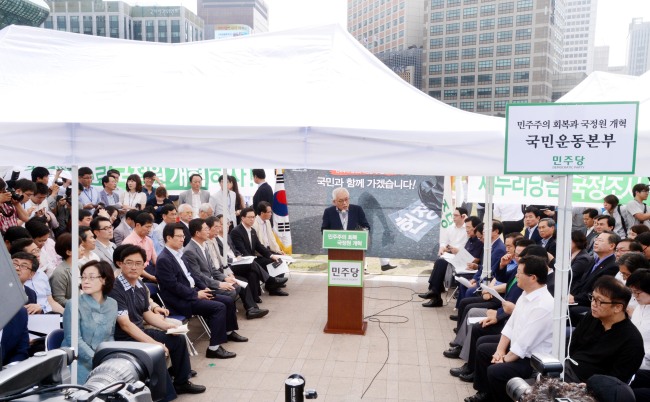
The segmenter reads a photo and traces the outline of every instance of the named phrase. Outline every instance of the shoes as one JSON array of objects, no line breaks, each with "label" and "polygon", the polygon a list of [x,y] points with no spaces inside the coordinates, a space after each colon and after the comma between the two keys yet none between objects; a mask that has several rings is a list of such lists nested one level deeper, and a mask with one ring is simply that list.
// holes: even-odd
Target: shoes
[{"label": "shoes", "polygon": [[238,342],[248,342],[248,338],[245,337],[238,334],[237,332],[233,331],[231,333],[227,335],[227,337],[229,341]]},{"label": "shoes", "polygon": [[288,296],[290,295],[286,292],[282,290],[278,289],[272,289],[274,290],[269,290],[269,295],[276,296]]},{"label": "shoes", "polygon": [[454,346],[443,352],[443,354],[445,357],[454,359],[459,358],[462,347],[458,346]]},{"label": "shoes", "polygon": [[453,314],[449,316],[449,319],[453,321],[458,321],[458,319],[459,319],[457,314]]},{"label": "shoes", "polygon": [[282,284],[278,287],[281,288],[286,288],[286,282],[285,284]]},{"label": "shoes", "polygon": [[206,357],[209,358],[223,359],[227,359],[236,357],[236,353],[227,351],[221,346],[216,350],[207,349],[206,353]]},{"label": "shoes", "polygon": [[459,377],[461,374],[465,374],[465,375],[470,373],[470,369],[467,363],[460,367],[450,369],[450,374],[455,377]]},{"label": "shoes", "polygon": [[283,284],[285,284],[288,280],[288,278],[272,277],[268,277],[270,278],[266,281],[267,289],[270,287],[278,287]]},{"label": "shoes", "polygon": [[261,304],[263,302],[261,298],[259,296],[255,298],[254,297],[254,301],[258,304]]},{"label": "shoes", "polygon": [[453,332],[457,334],[458,332],[458,328],[454,327],[456,328],[453,328]]},{"label": "shoes", "polygon": [[487,402],[491,401],[491,398],[489,394],[485,392],[477,392],[475,395],[468,397],[464,399],[464,402]]},{"label": "shoes", "polygon": [[418,294],[419,297],[423,299],[431,299],[436,298],[437,294],[433,291],[432,290],[428,290],[426,293]]},{"label": "shoes", "polygon": [[381,268],[382,271],[386,271],[397,268],[398,267],[390,264],[384,264],[386,265],[382,265]]},{"label": "shoes", "polygon": [[471,373],[460,374],[458,377],[461,381],[466,382],[474,382],[474,372],[469,372]]},{"label": "shoes", "polygon": [[202,393],[206,391],[206,386],[194,384],[188,381],[186,383],[178,385],[179,384],[174,384],[174,388],[177,394],[197,394]]},{"label": "shoes", "polygon": [[451,347],[462,346],[460,345],[456,345],[458,344],[454,343],[454,341],[450,341],[452,342],[449,342],[449,346]]},{"label": "shoes", "polygon": [[431,299],[424,303],[422,303],[422,306],[425,307],[441,307],[443,306],[443,302],[441,298],[434,298],[436,299]]},{"label": "shoes", "polygon": [[246,318],[248,319],[252,319],[261,318],[268,314],[270,310],[264,309],[260,309],[256,307],[253,307],[246,311]]}]

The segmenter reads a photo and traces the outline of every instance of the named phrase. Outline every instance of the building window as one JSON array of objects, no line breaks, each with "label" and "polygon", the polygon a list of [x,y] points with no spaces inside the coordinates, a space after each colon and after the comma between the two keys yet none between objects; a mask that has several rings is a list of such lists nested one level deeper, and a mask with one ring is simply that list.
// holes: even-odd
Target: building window
[{"label": "building window", "polygon": [[44,22],[44,28],[47,29],[53,29],[53,18],[52,16],[48,16]]},{"label": "building window", "polygon": [[528,57],[523,57],[521,58],[515,58],[514,61],[514,67],[515,69],[528,68],[530,67],[530,58]]},{"label": "building window", "polygon": [[518,26],[522,26],[531,25],[532,23],[532,14],[525,14],[523,15],[518,15],[516,21],[516,25]]},{"label": "building window", "polygon": [[480,34],[479,38],[479,42],[480,44],[484,44],[493,43],[494,41],[494,33],[492,32],[488,33],[486,33]]},{"label": "building window", "polygon": [[491,110],[491,101],[481,101],[477,102],[477,112],[490,112]]},{"label": "building window", "polygon": [[429,74],[432,75],[440,75],[442,72],[442,65],[440,64],[429,65]]},{"label": "building window", "polygon": [[443,25],[432,25],[430,28],[430,34],[433,35],[441,35],[444,33],[444,29]]},{"label": "building window", "polygon": [[467,21],[463,22],[463,32],[471,32],[476,31],[477,27],[477,22],[475,21]]},{"label": "building window", "polygon": [[463,10],[463,17],[464,19],[473,18],[477,17],[478,13],[478,8],[476,7],[468,7]]},{"label": "building window", "polygon": [[96,24],[97,36],[106,36],[106,20],[105,16],[96,16]]},{"label": "building window", "polygon": [[113,16],[113,15],[109,17],[109,34],[111,38],[119,38],[119,23],[118,16]]},{"label": "building window", "polygon": [[456,6],[460,6],[461,1],[459,0],[447,0],[447,6],[450,7]]},{"label": "building window", "polygon": [[478,64],[478,70],[481,71],[487,71],[492,70],[493,64],[492,60],[487,60],[489,61],[479,61]]},{"label": "building window", "polygon": [[495,25],[495,19],[493,18],[489,19],[485,19],[480,21],[480,30],[487,30],[494,29]]},{"label": "building window", "polygon": [[461,10],[459,9],[450,9],[452,10],[448,10],[446,14],[446,19],[447,21],[451,21],[460,19],[460,14]]},{"label": "building window", "polygon": [[445,41],[445,47],[449,48],[450,47],[458,47],[459,45],[459,37],[457,36],[453,36],[455,37],[447,37]]},{"label": "building window", "polygon": [[142,41],[142,21],[134,21],[133,24],[133,39],[136,40]]},{"label": "building window", "polygon": [[76,33],[80,33],[80,26],[79,17],[77,16],[70,16],[70,32]]},{"label": "building window", "polygon": [[475,62],[465,62],[461,63],[461,71],[462,73],[471,72],[475,72],[476,69]]},{"label": "building window", "polygon": [[490,47],[480,47],[479,50],[479,57],[481,58],[488,57],[492,57],[493,55],[494,49],[491,45]]},{"label": "building window", "polygon": [[460,31],[460,23],[450,23],[452,24],[447,24],[446,29],[446,34],[452,34],[459,33]]},{"label": "building window", "polygon": [[497,42],[508,42],[512,40],[512,31],[501,31],[497,33]]},{"label": "building window", "polygon": [[497,56],[499,56],[510,55],[512,52],[512,45],[500,45],[498,46],[497,47]]},{"label": "building window", "polygon": [[445,64],[445,72],[446,74],[450,74],[457,73],[458,71],[458,63],[447,63],[449,64]]},{"label": "building window", "polygon": [[443,22],[444,20],[444,12],[432,12],[431,15],[431,22]]},{"label": "building window", "polygon": [[522,11],[527,11],[532,10],[533,6],[533,0],[518,0],[517,3],[517,11],[521,12]]},{"label": "building window", "polygon": [[502,83],[510,83],[510,73],[496,73],[495,76],[495,80],[497,84]]},{"label": "building window", "polygon": [[516,32],[516,40],[527,40],[531,39],[532,32],[532,28],[527,28],[523,29],[517,29]]},{"label": "building window", "polygon": [[431,9],[435,9],[444,8],[445,2],[444,0],[431,0]]},{"label": "building window", "polygon": [[145,23],[145,35],[146,41],[151,41],[151,42],[155,41],[154,32],[154,21],[152,20],[146,20]]},{"label": "building window", "polygon": [[438,91],[429,91],[429,95],[434,98],[440,100],[441,98],[441,91],[437,90]]},{"label": "building window", "polygon": [[460,98],[463,99],[474,99],[474,89],[461,89],[460,92]]},{"label": "building window", "polygon": [[83,16],[82,20],[83,28],[83,33],[87,35],[93,35],[93,31],[92,16]]},{"label": "building window", "polygon": [[458,97],[458,91],[455,89],[451,90],[444,90],[444,99],[447,100],[457,99]]},{"label": "building window", "polygon": [[476,43],[476,35],[474,34],[470,35],[463,35],[463,43],[462,41],[463,46],[471,45],[475,45]]},{"label": "building window", "polygon": [[450,77],[445,77],[444,80],[445,86],[448,87],[457,86],[458,84],[458,77],[454,76]]},{"label": "building window", "polygon": [[516,44],[515,47],[515,54],[529,54],[531,49],[531,44],[529,43],[523,43],[519,44]]},{"label": "building window", "polygon": [[513,86],[513,96],[516,97],[528,96],[528,86]]},{"label": "building window", "polygon": [[477,94],[478,98],[488,98],[492,96],[492,89],[490,88],[478,88],[477,90]]},{"label": "building window", "polygon": [[478,85],[491,85],[492,83],[492,74],[479,74],[478,77]]},{"label": "building window", "polygon": [[514,72],[514,76],[513,78],[515,83],[526,82],[530,81],[529,80],[529,72],[527,71],[523,72]]},{"label": "building window", "polygon": [[514,2],[506,2],[508,3],[503,3],[499,4],[499,14],[503,14],[512,13],[514,10]]},{"label": "building window", "polygon": [[510,87],[506,86],[504,87],[496,87],[495,90],[495,97],[508,97],[510,94]]},{"label": "building window", "polygon": [[439,77],[435,78],[429,78],[429,87],[434,88],[441,87],[442,83],[441,78]]},{"label": "building window", "polygon": [[66,31],[67,29],[67,24],[66,17],[64,16],[57,16],[57,30],[62,31]]},{"label": "building window", "polygon": [[433,52],[430,52],[429,55],[429,61],[432,62],[437,62],[442,61],[442,51],[437,51]]},{"label": "building window", "polygon": [[496,6],[494,5],[485,5],[480,7],[480,13],[481,17],[494,15],[495,13]]},{"label": "building window", "polygon": [[498,27],[501,28],[505,28],[512,27],[513,25],[513,17],[511,16],[507,16],[509,17],[502,17],[498,18]]},{"label": "building window", "polygon": [[507,101],[495,101],[494,104],[494,111],[505,111]]},{"label": "building window", "polygon": [[180,20],[175,19],[171,21],[171,42],[174,43],[180,43],[180,37],[181,39],[180,32]]},{"label": "building window", "polygon": [[464,48],[466,49],[462,49],[462,59],[474,59],[476,56],[476,49],[472,48]]},{"label": "building window", "polygon": [[164,43],[168,42],[167,31],[167,21],[165,20],[159,20],[158,23],[158,42],[162,42]]},{"label": "building window", "polygon": [[463,3],[463,5],[468,5],[477,4],[478,2],[478,0],[464,0]]},{"label": "building window", "polygon": [[496,69],[499,70],[503,70],[510,69],[511,65],[511,60],[509,59],[501,59],[496,61]]},{"label": "building window", "polygon": [[461,110],[470,111],[474,111],[474,102],[460,102],[460,108]]},{"label": "building window", "polygon": [[445,60],[447,61],[454,60],[458,60],[459,54],[458,50],[449,50],[445,52]]},{"label": "building window", "polygon": [[474,75],[470,75],[468,76],[461,76],[461,86],[473,86],[475,82],[475,77]]},{"label": "building window", "polygon": [[[430,39],[430,49],[435,49],[442,48],[443,46],[443,39],[441,38],[437,38],[439,39]],[[172,26],[173,28],[173,23]]]}]

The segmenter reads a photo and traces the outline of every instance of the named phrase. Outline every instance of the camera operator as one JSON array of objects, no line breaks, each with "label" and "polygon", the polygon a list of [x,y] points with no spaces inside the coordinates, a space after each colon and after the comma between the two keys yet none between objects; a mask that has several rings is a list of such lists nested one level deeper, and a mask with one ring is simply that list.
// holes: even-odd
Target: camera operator
[{"label": "camera operator", "polygon": [[530,365],[530,358],[533,353],[550,353],[552,349],[552,314],[554,306],[554,301],[546,286],[548,271],[546,259],[536,256],[530,256],[521,259],[517,269],[517,285],[524,291],[516,303],[514,311],[503,330],[498,344],[490,343],[484,343],[478,347],[476,361],[474,387],[478,392],[474,395],[465,399],[465,402],[502,401],[509,400],[506,390],[506,384],[510,379],[518,376],[526,378],[532,376],[532,369]]},{"label": "camera operator", "polygon": [[19,221],[24,222],[29,221],[29,214],[24,208],[22,204],[31,198],[35,191],[35,184],[29,180],[25,179],[16,180],[13,191],[4,180],[0,179],[0,232],[4,233],[8,228],[19,225]]}]

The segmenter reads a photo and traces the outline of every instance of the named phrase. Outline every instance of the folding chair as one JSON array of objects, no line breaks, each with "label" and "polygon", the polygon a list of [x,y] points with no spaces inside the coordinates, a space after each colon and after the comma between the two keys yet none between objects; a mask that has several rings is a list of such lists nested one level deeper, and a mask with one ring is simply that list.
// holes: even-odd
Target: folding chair
[{"label": "folding chair", "polygon": [[[198,353],[193,343],[189,337],[187,334],[183,334],[186,340],[187,345],[190,356],[197,356]],[[171,314],[167,317],[181,321],[183,323],[188,323],[188,318],[182,315],[171,315]],[[167,309],[161,296],[159,292],[159,289],[156,285],[156,290],[155,294],[160,301],[162,306]],[[149,296],[153,297],[153,293]],[[197,340],[201,337],[199,336]]]}]

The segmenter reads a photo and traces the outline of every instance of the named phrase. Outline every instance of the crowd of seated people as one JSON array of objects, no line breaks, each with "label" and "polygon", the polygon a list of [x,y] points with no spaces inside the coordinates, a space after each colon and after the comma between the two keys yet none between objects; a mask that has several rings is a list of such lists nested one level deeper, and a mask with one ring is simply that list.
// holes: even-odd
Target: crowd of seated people
[{"label": "crowd of seated people", "polygon": [[[0,178],[0,229],[17,275],[24,287],[28,301],[2,331],[2,364],[24,360],[38,350],[29,338],[28,325],[30,314],[59,314],[65,334],[63,345],[72,345],[70,328],[73,308],[79,310],[78,383],[84,383],[91,369],[94,351],[101,342],[111,340],[145,342],[160,345],[171,360],[166,400],[174,400],[178,394],[205,392],[206,387],[189,382],[197,373],[191,368],[186,337],[167,334],[168,330],[178,327],[181,323],[177,318],[203,317],[210,335],[206,358],[225,359],[234,358],[237,354],[224,348],[226,342],[247,342],[248,338],[238,333],[240,327],[235,301],[241,300],[246,319],[259,319],[269,314],[269,310],[258,307],[264,295],[286,296],[287,278],[269,276],[266,266],[283,254],[271,234],[267,233],[270,205],[264,201],[257,208],[260,216],[256,218],[255,210],[246,206],[238,193],[234,177],[227,178],[238,207],[229,216],[242,222],[228,225],[240,235],[233,240],[224,226],[223,212],[211,207],[219,203],[208,194],[204,198],[201,175],[194,174],[190,177],[191,189],[184,193],[184,202],[177,206],[169,200],[163,183],[150,171],[143,173],[144,183],[138,174],[129,174],[123,189],[119,189],[120,172],[111,169],[100,180],[102,187],[92,186],[93,170],[86,167],[79,168],[79,196],[78,253],[80,298],[72,303],[72,275],[78,271],[72,268],[71,202],[68,179],[61,184],[59,170],[48,188],[49,170],[39,167],[34,169],[34,180],[20,179],[10,183],[17,196],[12,198],[8,185]],[[245,264],[236,264],[244,255],[256,258]]]}]

